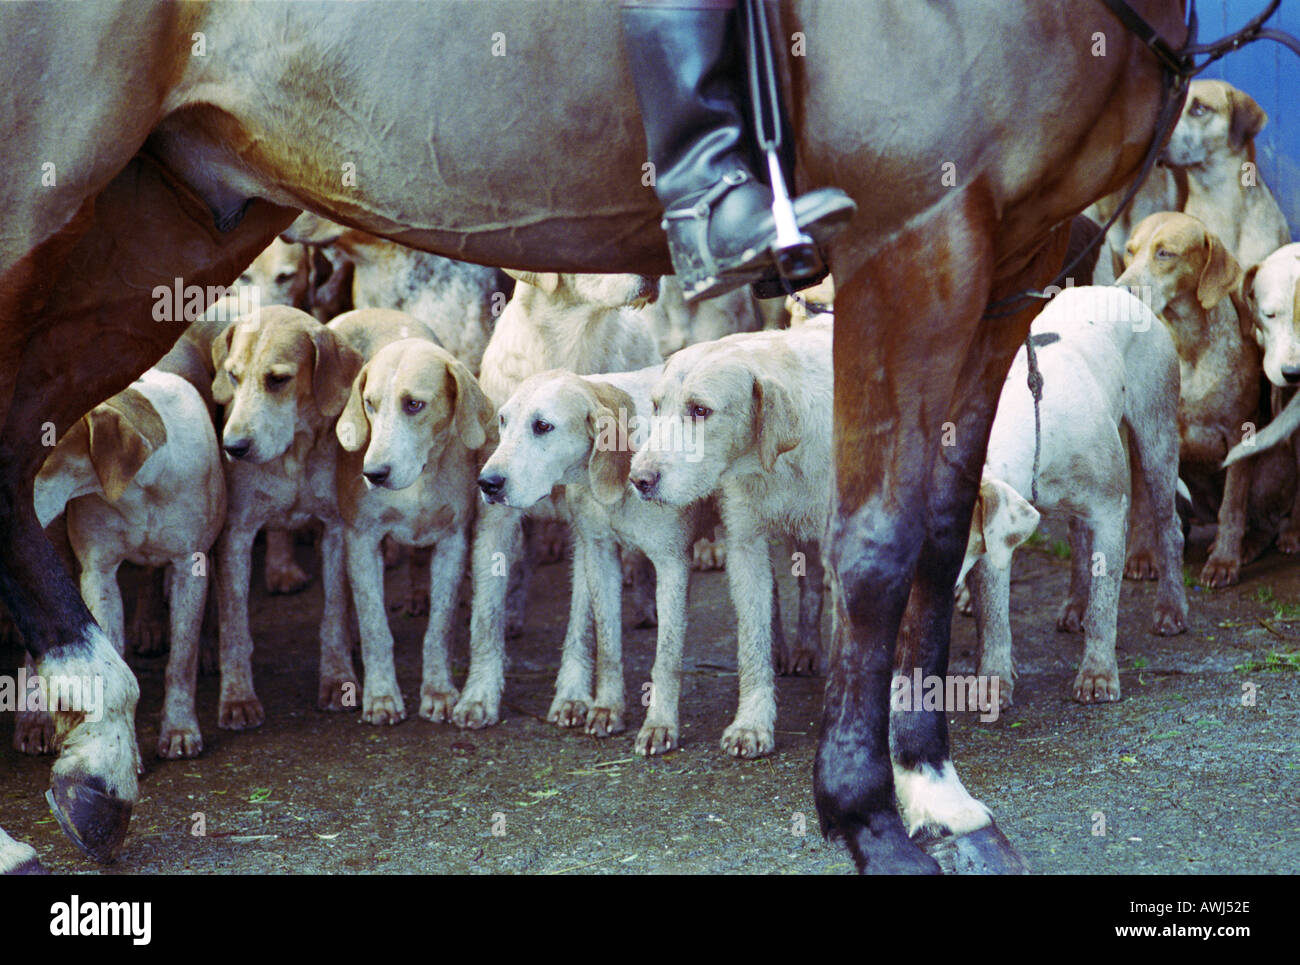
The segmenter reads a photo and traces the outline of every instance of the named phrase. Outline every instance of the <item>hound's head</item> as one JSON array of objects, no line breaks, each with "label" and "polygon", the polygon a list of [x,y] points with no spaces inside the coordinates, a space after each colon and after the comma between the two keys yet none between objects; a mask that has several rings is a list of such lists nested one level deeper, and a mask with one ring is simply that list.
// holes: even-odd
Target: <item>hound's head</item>
[{"label": "hound's head", "polygon": [[600,502],[612,503],[625,493],[631,459],[636,415],[633,401],[626,393],[605,383],[584,379],[570,373],[556,371],[537,374],[524,381],[499,411],[500,443],[480,474],[479,485],[487,501],[522,508],[531,506],[561,484],[586,484]]},{"label": "hound's head", "polygon": [[966,552],[957,582],[960,586],[973,566],[982,558],[986,558],[988,564],[1002,570],[1010,566],[1013,552],[1029,538],[1037,528],[1040,518],[1040,513],[1011,486],[986,474],[982,479],[978,497],[974,510]]},{"label": "hound's head", "polygon": [[1190,85],[1182,113],[1163,155],[1164,162],[1177,167],[1192,167],[1212,164],[1217,160],[1235,157],[1247,157],[1253,160],[1253,140],[1267,122],[1267,115],[1254,99],[1244,92],[1220,80],[1195,80]]},{"label": "hound's head", "polygon": [[256,287],[259,305],[302,305],[309,284],[310,266],[309,253],[303,245],[291,244],[277,238],[261,252],[240,277],[239,284]]},{"label": "hound's head", "polygon": [[129,388],[97,406],[74,424],[58,442],[37,475],[35,483],[35,509],[41,525],[45,526],[62,511],[69,500],[92,493],[100,493],[108,502],[117,502],[151,456],[166,442],[167,434],[159,413],[144,395],[134,387]]},{"label": "hound's head", "polygon": [[228,407],[221,445],[229,457],[262,464],[286,453],[298,431],[314,431],[341,412],[347,400],[350,385],[361,363],[360,357],[333,332],[302,311],[284,306],[270,306],[237,320],[212,342],[214,368],[213,395],[217,403]]},{"label": "hound's head", "polygon": [[560,306],[587,304],[610,309],[625,308],[641,308],[656,301],[659,291],[657,278],[631,274],[574,274],[544,273],[506,269],[507,273],[525,288],[516,291],[516,297],[542,298],[549,304]]},{"label": "hound's head", "polygon": [[408,338],[389,343],[378,351],[357,373],[335,431],[341,445],[350,452],[365,451],[361,472],[369,485],[398,491],[414,484],[433,455],[451,444],[473,451],[484,447],[496,413],[466,366],[445,350],[425,338]]},{"label": "hound's head", "polygon": [[746,471],[772,472],[780,456],[799,445],[802,430],[799,413],[789,388],[795,380],[783,376],[781,361],[770,352],[760,353],[748,346],[716,342],[687,347],[671,357],[651,394],[653,409],[648,437],[631,461],[631,481],[643,498],[684,507],[709,495],[718,487],[725,473],[742,463]]},{"label": "hound's head", "polygon": [[1264,353],[1263,366],[1265,374],[1275,386],[1300,384],[1300,244],[1291,244],[1280,248],[1259,264],[1251,267],[1245,274],[1242,287],[1254,337]]},{"label": "hound's head", "polygon": [[1125,248],[1125,270],[1114,284],[1119,287],[1127,287],[1157,313],[1163,313],[1171,304],[1192,302],[1209,311],[1235,290],[1241,281],[1241,267],[1218,238],[1197,219],[1181,213],[1161,212],[1147,217],[1136,226]]}]

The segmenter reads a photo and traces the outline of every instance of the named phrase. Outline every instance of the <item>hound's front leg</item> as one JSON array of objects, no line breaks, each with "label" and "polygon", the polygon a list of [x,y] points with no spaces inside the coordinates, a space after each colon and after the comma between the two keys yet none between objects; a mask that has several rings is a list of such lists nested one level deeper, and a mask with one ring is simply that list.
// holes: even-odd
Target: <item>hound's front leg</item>
[{"label": "hound's front leg", "polygon": [[360,629],[364,670],[364,687],[362,699],[362,719],[365,723],[390,725],[400,723],[405,717],[404,705],[396,678],[393,651],[394,643],[385,609],[383,580],[384,566],[380,535],[373,532],[361,533],[349,528],[346,539],[347,568]]},{"label": "hound's front leg", "polygon": [[634,746],[637,753],[646,756],[666,753],[679,747],[679,705],[683,649],[686,626],[690,567],[686,554],[687,541],[683,533],[680,552],[673,553],[658,553],[651,558],[655,566],[657,611],[659,615],[658,637],[646,719],[636,738]]},{"label": "hound's front leg", "polygon": [[451,624],[459,601],[459,589],[469,553],[467,526],[438,541],[430,561],[428,590],[429,614],[423,645],[423,674],[419,714],[421,718],[435,722],[449,722],[459,694],[452,682],[449,658],[449,647],[452,636]]},{"label": "hound's front leg", "polygon": [[161,729],[156,750],[160,757],[173,759],[199,756],[202,750],[202,739],[195,708],[195,696],[199,649],[199,639],[208,586],[206,569],[195,573],[191,558],[181,557],[173,561],[170,571],[170,631],[171,647],[165,674],[165,693]]},{"label": "hound's front leg", "polygon": [[470,669],[459,700],[453,709],[452,720],[456,726],[464,728],[483,728],[497,723],[504,684],[504,616],[507,585],[512,563],[519,558],[522,547],[522,517],[518,510],[488,504],[481,507],[472,552],[474,595],[472,603]]},{"label": "hound's front leg", "polygon": [[1223,497],[1218,518],[1218,529],[1208,557],[1199,578],[1203,585],[1212,588],[1219,588],[1235,584],[1239,581],[1247,519],[1247,510],[1252,472],[1250,459],[1232,464],[1226,471]]},{"label": "hound's front leg", "polygon": [[586,733],[599,737],[607,737],[625,730],[625,686],[622,658],[622,584],[617,543],[612,538],[597,537],[574,526],[575,565],[574,570],[575,585],[585,575],[596,639],[596,683],[595,702],[587,716]]},{"label": "hound's front leg", "polygon": [[253,644],[249,623],[248,601],[250,585],[252,544],[257,530],[256,526],[228,524],[220,539],[217,558],[221,688],[218,725],[224,729],[241,730],[259,727],[265,719],[263,708],[254,691],[251,663]]},{"label": "hound's front leg", "polygon": [[752,524],[742,498],[726,494],[723,499],[722,512],[728,540],[727,572],[733,604],[737,615],[739,703],[735,719],[722,735],[721,746],[725,752],[735,757],[756,758],[770,754],[775,748],[774,735],[776,709],[772,655],[772,616],[771,601],[774,585],[767,536]]},{"label": "hound's front leg", "polygon": [[[352,660],[348,623],[348,605],[344,526],[338,522],[324,524],[321,545],[323,602],[320,647],[320,676],[318,692],[318,708],[329,711],[354,709],[358,686]],[[382,606],[382,568],[378,583]],[[382,624],[387,627],[386,618]]]},{"label": "hound's front leg", "polygon": [[[575,519],[573,527],[573,561],[571,569],[571,595],[569,615],[556,684],[556,691],[546,719],[564,728],[584,726],[596,701],[593,692],[593,662],[592,643],[594,631],[591,588],[589,572],[592,565],[611,566],[607,554],[596,553],[594,558],[580,529],[582,522]],[[612,565],[618,563],[616,554]]]}]

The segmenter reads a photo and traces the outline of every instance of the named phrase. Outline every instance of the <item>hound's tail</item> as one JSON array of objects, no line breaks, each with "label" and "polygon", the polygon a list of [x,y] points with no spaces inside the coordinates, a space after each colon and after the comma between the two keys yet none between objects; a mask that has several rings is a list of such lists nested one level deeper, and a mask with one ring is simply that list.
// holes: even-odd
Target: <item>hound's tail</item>
[{"label": "hound's tail", "polygon": [[1300,393],[1296,393],[1271,422],[1252,436],[1236,446],[1229,452],[1223,463],[1224,469],[1241,460],[1255,456],[1275,446],[1289,438],[1300,426]]}]

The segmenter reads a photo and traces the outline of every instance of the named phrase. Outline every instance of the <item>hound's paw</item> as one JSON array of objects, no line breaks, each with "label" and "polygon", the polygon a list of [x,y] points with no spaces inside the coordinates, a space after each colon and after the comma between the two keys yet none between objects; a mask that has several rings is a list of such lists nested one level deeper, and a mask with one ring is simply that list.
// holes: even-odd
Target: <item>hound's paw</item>
[{"label": "hound's paw", "polygon": [[664,754],[679,748],[678,730],[675,724],[657,725],[647,722],[640,730],[635,738],[634,749],[638,755],[649,757]]},{"label": "hound's paw", "polygon": [[13,746],[18,752],[31,755],[40,755],[56,753],[56,734],[54,722],[49,713],[42,711],[21,711],[16,716]]},{"label": "hound's paw", "polygon": [[1220,588],[1234,585],[1239,581],[1240,569],[1240,560],[1212,555],[1207,561],[1201,572],[1199,579],[1200,583],[1209,588]]},{"label": "hound's paw", "polygon": [[955,595],[955,610],[963,616],[970,617],[974,615],[973,598],[967,585],[963,582],[957,589]]},{"label": "hound's paw", "polygon": [[1186,615],[1186,607],[1157,604],[1153,612],[1152,633],[1161,636],[1171,636],[1181,634],[1187,630]]},{"label": "hound's paw", "polygon": [[319,680],[317,709],[330,712],[353,711],[358,709],[358,694],[361,688],[355,678],[345,677],[330,677]]},{"label": "hound's paw", "polygon": [[278,564],[269,564],[266,569],[265,576],[265,581],[267,592],[274,595],[283,595],[299,593],[311,583],[311,577],[294,562],[286,561]]},{"label": "hound's paw", "polygon": [[1112,661],[1109,666],[1100,668],[1087,666],[1082,667],[1075,679],[1073,687],[1073,699],[1084,704],[1119,701],[1121,694],[1118,666]]},{"label": "hound's paw", "polygon": [[1283,553],[1290,555],[1300,552],[1300,529],[1287,529],[1278,535],[1276,542],[1277,548]]},{"label": "hound's paw", "polygon": [[1059,632],[1079,633],[1083,632],[1083,620],[1087,602],[1068,599],[1061,604],[1056,623],[1056,627]]},{"label": "hound's paw", "polygon": [[626,726],[623,720],[623,714],[621,708],[603,707],[596,706],[590,709],[587,715],[585,730],[588,734],[601,738],[605,738],[624,731]]},{"label": "hound's paw", "polygon": [[452,723],[456,726],[463,729],[480,729],[495,725],[499,722],[499,708],[495,703],[491,705],[485,701],[462,696],[453,709],[452,716]]},{"label": "hound's paw", "polygon": [[726,541],[722,539],[714,540],[705,538],[695,541],[692,550],[691,569],[698,571],[720,570],[725,568],[726,558]]},{"label": "hound's paw", "polygon": [[821,652],[817,649],[796,647],[788,652],[784,651],[775,656],[777,673],[784,676],[816,676]]},{"label": "hound's paw", "polygon": [[591,698],[564,698],[557,696],[553,701],[547,716],[547,720],[563,728],[581,727],[585,724],[588,713],[589,705],[594,702]]},{"label": "hound's paw", "polygon": [[1132,580],[1149,581],[1158,579],[1159,573],[1155,555],[1151,550],[1133,550],[1127,557],[1124,572],[1124,578]]},{"label": "hound's paw", "polygon": [[363,698],[362,721],[368,724],[389,726],[399,724],[404,720],[406,715],[403,701],[399,693],[388,694],[366,694]]},{"label": "hound's paw", "polygon": [[202,737],[196,721],[191,721],[181,726],[164,724],[157,743],[157,753],[159,757],[171,760],[196,757],[201,754],[203,747]]},{"label": "hound's paw", "polygon": [[244,699],[222,699],[219,706],[219,719],[218,724],[221,729],[238,730],[252,729],[261,726],[265,719],[263,707],[255,696]]},{"label": "hound's paw", "polygon": [[436,723],[451,723],[453,710],[460,694],[453,688],[448,690],[440,690],[430,686],[424,686],[421,690],[421,703],[418,715],[423,719]]},{"label": "hound's paw", "polygon": [[753,727],[734,722],[724,732],[721,741],[722,750],[731,756],[746,759],[752,759],[768,755],[774,751],[775,745],[773,732],[770,728]]}]

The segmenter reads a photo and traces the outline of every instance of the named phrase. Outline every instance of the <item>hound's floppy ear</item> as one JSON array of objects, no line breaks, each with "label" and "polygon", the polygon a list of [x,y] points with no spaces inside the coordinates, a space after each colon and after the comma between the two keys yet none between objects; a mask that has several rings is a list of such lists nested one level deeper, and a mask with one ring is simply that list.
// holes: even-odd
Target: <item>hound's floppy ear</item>
[{"label": "hound's floppy ear", "polygon": [[1211,309],[1238,286],[1242,276],[1241,267],[1219,239],[1207,230],[1204,235],[1207,253],[1207,258],[1198,283],[1197,298],[1203,308]]},{"label": "hound's floppy ear", "polygon": [[128,388],[90,412],[86,417],[89,433],[88,449],[91,462],[100,481],[104,496],[109,502],[116,502],[150,456],[166,442],[167,434],[159,414],[147,398],[136,389]]},{"label": "hound's floppy ear", "polygon": [[357,352],[339,338],[334,331],[322,325],[316,325],[311,332],[315,353],[312,387],[317,406],[324,416],[333,417],[338,416],[349,400],[350,387],[362,364],[362,358]]},{"label": "hound's floppy ear", "polygon": [[628,394],[606,383],[585,382],[591,396],[587,419],[592,446],[588,464],[589,485],[595,498],[601,503],[608,504],[615,502],[624,494],[630,471],[630,464],[634,454],[630,442],[630,431],[620,431],[620,426],[635,425],[635,404]]},{"label": "hound's floppy ear", "polygon": [[230,380],[228,373],[224,371],[224,364],[229,354],[238,322],[233,322],[212,340],[211,355],[215,373],[212,385],[212,394],[214,402],[219,405],[229,405],[233,398],[233,384]]},{"label": "hound's floppy ear", "polygon": [[1255,138],[1267,123],[1268,115],[1249,94],[1239,90],[1229,90],[1228,95],[1232,112],[1229,133],[1231,147],[1240,148]]},{"label": "hound's floppy ear", "polygon": [[469,369],[457,360],[451,359],[446,366],[454,381],[456,392],[453,421],[457,434],[467,449],[478,450],[486,444],[488,433],[496,420],[496,410]]},{"label": "hound's floppy ear", "polygon": [[370,425],[365,411],[364,394],[369,365],[365,364],[360,370],[352,383],[345,405],[335,427],[336,437],[345,451],[354,452],[364,449],[369,443]]},{"label": "hound's floppy ear", "polygon": [[755,436],[759,449],[760,464],[765,471],[771,472],[775,467],[777,457],[782,453],[792,450],[799,444],[801,431],[800,419],[789,392],[775,381],[756,376],[753,387],[755,422]]},{"label": "hound's floppy ear", "polygon": [[990,565],[1002,570],[1010,566],[1013,551],[1027,540],[1037,528],[1040,518],[1040,513],[1014,489],[1005,482],[986,476],[982,480],[973,516],[966,554],[958,581],[963,580],[970,569],[980,557],[986,557]]},{"label": "hound's floppy ear", "polygon": [[537,287],[548,294],[554,294],[560,286],[562,279],[558,273],[548,272],[543,273],[510,269],[503,269],[508,275],[519,282]]}]

